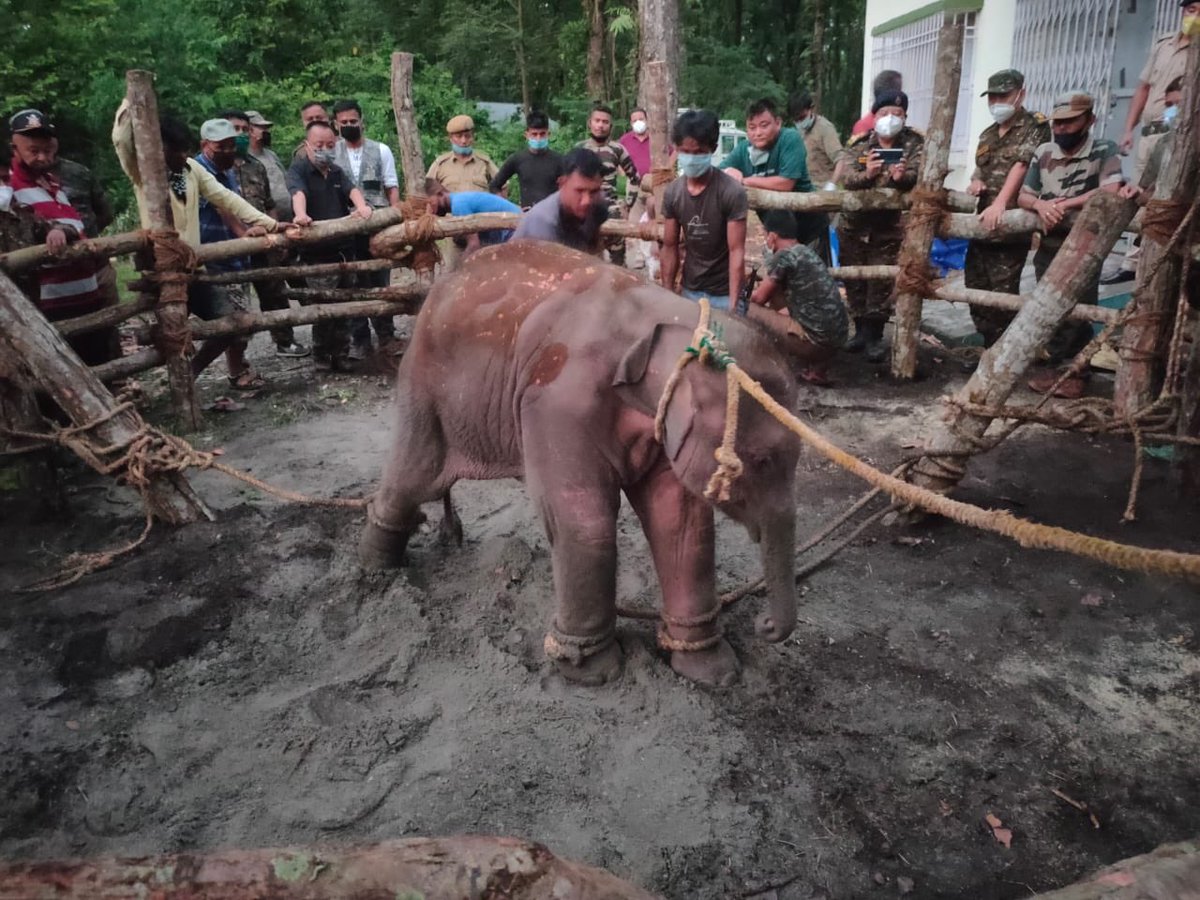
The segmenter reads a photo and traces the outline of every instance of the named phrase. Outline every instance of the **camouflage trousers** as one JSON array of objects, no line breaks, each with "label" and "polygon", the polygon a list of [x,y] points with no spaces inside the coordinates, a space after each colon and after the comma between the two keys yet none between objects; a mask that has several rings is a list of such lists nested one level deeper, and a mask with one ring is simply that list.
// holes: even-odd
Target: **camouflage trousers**
[{"label": "camouflage trousers", "polygon": [[[1095,331],[1090,322],[1067,319],[1061,323],[1045,347],[1051,365],[1057,365],[1070,361],[1091,339]],[[1044,236],[1038,250],[1035,254],[1033,262],[1037,278],[1041,280],[1061,246],[1060,241],[1048,241]],[[1099,301],[1099,285],[1100,273],[1098,270],[1095,277],[1082,291],[1078,302],[1082,304],[1097,305]]]},{"label": "camouflage trousers", "polygon": [[[347,356],[350,348],[350,335],[348,319],[340,319],[320,320],[313,325],[313,354],[315,360],[338,360]],[[334,275],[306,276],[306,286],[313,289],[326,290],[354,286],[353,274]],[[316,300],[309,302],[318,303],[323,301]]]},{"label": "camouflage trousers", "polygon": [[[1012,294],[1020,294],[1021,274],[1030,250],[1031,239],[1017,242],[997,242],[971,241],[967,253],[964,274],[964,280],[966,288]],[[972,306],[970,312],[976,328],[984,338],[985,346],[991,346],[1012,321],[1014,314],[1003,310]]]},{"label": "camouflage trousers", "polygon": [[[901,232],[879,231],[844,226],[838,229],[839,259],[842,266],[896,265],[902,239]],[[855,319],[883,324],[891,316],[893,285],[891,281],[847,279],[845,283],[846,297],[851,314]]]},{"label": "camouflage trousers", "polygon": [[[625,266],[625,238],[618,236],[609,236],[604,238],[604,246],[608,253],[610,261],[615,264],[621,266]],[[608,220],[624,220],[626,215],[626,207],[624,203],[617,201],[609,204],[608,211]]]}]

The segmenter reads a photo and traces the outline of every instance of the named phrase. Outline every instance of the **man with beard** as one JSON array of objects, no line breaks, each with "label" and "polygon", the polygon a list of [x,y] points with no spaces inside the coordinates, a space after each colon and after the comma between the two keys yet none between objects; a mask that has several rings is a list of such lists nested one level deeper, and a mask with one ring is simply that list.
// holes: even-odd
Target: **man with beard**
[{"label": "man with beard", "polygon": [[603,195],[603,164],[595,152],[578,146],[563,157],[563,173],[558,180],[559,190],[532,207],[523,217],[513,236],[514,240],[526,239],[550,241],[597,255],[601,254],[600,226],[610,217]]},{"label": "man with beard", "polygon": [[[601,161],[603,172],[603,192],[608,211],[608,217],[612,219],[624,219],[627,205],[617,196],[617,173],[619,169],[625,173],[630,189],[636,188],[640,180],[636,166],[628,151],[620,143],[610,140],[612,129],[612,110],[605,106],[595,106],[588,119],[589,138],[576,146],[592,151]],[[604,241],[610,260],[615,264],[623,266],[625,262],[624,237],[611,237]]]}]

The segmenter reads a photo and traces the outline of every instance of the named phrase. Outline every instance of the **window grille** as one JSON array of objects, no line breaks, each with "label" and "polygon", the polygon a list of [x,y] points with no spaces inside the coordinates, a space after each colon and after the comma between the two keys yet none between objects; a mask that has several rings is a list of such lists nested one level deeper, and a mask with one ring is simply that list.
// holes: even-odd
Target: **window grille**
[{"label": "window grille", "polygon": [[[872,59],[874,74],[889,68],[903,74],[905,91],[909,98],[908,124],[923,131],[928,127],[934,103],[933,91],[936,65],[937,37],[944,18],[939,12],[873,38]],[[971,93],[975,34],[975,13],[965,13],[964,44],[962,58],[962,72],[951,153],[967,152],[971,141],[970,128]]]},{"label": "window grille", "polygon": [[[1119,0],[1017,0],[1013,50],[1013,67],[1025,74],[1027,90],[1026,107],[1049,115],[1055,96],[1069,90],[1083,90],[1094,95],[1097,118],[1096,134],[1103,135],[1108,124],[1113,61]],[[1160,9],[1166,0],[1158,0]]]},{"label": "window grille", "polygon": [[1176,33],[1179,29],[1182,12],[1179,5],[1178,0],[1157,0],[1155,27],[1155,40]]}]

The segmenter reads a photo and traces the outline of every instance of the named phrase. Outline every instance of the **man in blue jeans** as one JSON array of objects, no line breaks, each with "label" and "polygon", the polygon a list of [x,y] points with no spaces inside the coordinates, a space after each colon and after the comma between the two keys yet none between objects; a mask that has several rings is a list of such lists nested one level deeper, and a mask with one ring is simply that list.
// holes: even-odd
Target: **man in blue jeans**
[{"label": "man in blue jeans", "polygon": [[708,298],[713,308],[728,311],[739,294],[743,277],[748,205],[745,189],[736,181],[712,166],[712,155],[719,141],[719,121],[713,113],[703,110],[684,112],[675,122],[672,137],[683,176],[670,183],[663,197],[664,232],[661,259],[662,284],[674,292],[680,264],[680,242],[686,249],[682,267],[681,294],[688,299]]}]

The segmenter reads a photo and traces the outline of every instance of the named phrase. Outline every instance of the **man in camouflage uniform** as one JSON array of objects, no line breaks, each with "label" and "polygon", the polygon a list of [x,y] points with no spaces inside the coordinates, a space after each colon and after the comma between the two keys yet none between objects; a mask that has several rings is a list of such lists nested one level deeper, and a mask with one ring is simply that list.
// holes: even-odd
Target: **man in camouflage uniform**
[{"label": "man in camouflage uniform", "polygon": [[[1050,127],[1045,115],[1024,110],[1024,76],[1016,69],[1004,69],[989,77],[985,93],[994,122],[980,134],[976,155],[976,166],[968,191],[979,198],[980,222],[988,231],[996,229],[1004,212],[1017,207],[1017,199],[1035,149],[1050,140]],[[1032,234],[998,241],[975,240],[970,243],[966,259],[965,284],[969,288],[1019,295],[1021,275],[1032,243]],[[977,329],[983,335],[986,346],[991,346],[1011,321],[1014,314],[1001,310],[971,306],[971,315]]]},{"label": "man in camouflage uniform", "polygon": [[[235,140],[237,153],[234,163],[241,195],[252,207],[275,218],[277,207],[272,195],[269,173],[265,164],[250,152],[251,114],[238,110],[225,110],[217,117],[227,119],[237,133]],[[279,280],[260,279],[252,282],[259,299],[260,308],[264,311],[288,309],[289,305],[284,294],[283,283]],[[281,326],[270,330],[271,337],[276,347],[277,356],[302,357],[308,354],[308,349],[295,341],[293,327]],[[284,264],[286,257],[283,253],[275,252],[250,256],[250,268],[258,268]]]},{"label": "man in camouflage uniform", "polygon": [[[610,219],[623,219],[630,204],[617,196],[617,169],[624,171],[628,182],[627,194],[638,186],[640,180],[633,159],[620,143],[610,140],[612,129],[612,112],[608,107],[596,106],[589,115],[588,126],[590,137],[576,146],[595,152],[600,158],[603,168],[603,196],[608,206]],[[625,262],[625,240],[620,237],[605,238],[605,245],[612,263],[623,266]]]},{"label": "man in camouflage uniform", "polygon": [[[1021,208],[1037,213],[1044,231],[1034,261],[1035,272],[1040,280],[1066,239],[1078,209],[1097,191],[1118,192],[1123,184],[1122,166],[1117,145],[1112,141],[1096,138],[1089,132],[1095,121],[1093,96],[1081,91],[1070,91],[1056,97],[1051,117],[1053,140],[1038,146],[1030,163],[1018,201]],[[1046,348],[1052,366],[1070,360],[1091,339],[1092,329],[1088,322],[1066,321],[1058,329]],[[1054,395],[1072,398],[1081,396],[1084,386],[1083,378],[1075,377],[1063,383]],[[1030,388],[1045,392],[1056,379],[1058,372],[1049,369],[1030,380]],[[1081,293],[1080,302],[1094,304],[1098,302],[1099,272]]]},{"label": "man in camouflage uniform", "polygon": [[[888,91],[877,96],[872,107],[876,126],[864,135],[851,139],[838,162],[845,190],[863,190],[886,187],[908,192],[916,185],[923,152],[923,137],[905,123],[909,98],[901,91]],[[901,213],[898,209],[863,212],[843,212],[838,230],[841,263],[845,266],[896,264],[903,233]],[[850,352],[866,351],[868,361],[878,363],[886,359],[887,351],[883,341],[884,327],[891,313],[893,284],[884,281],[855,279],[846,281],[846,297],[856,325],[855,335],[845,347]],[[884,163],[880,150],[901,150],[902,158],[897,163]]]}]

